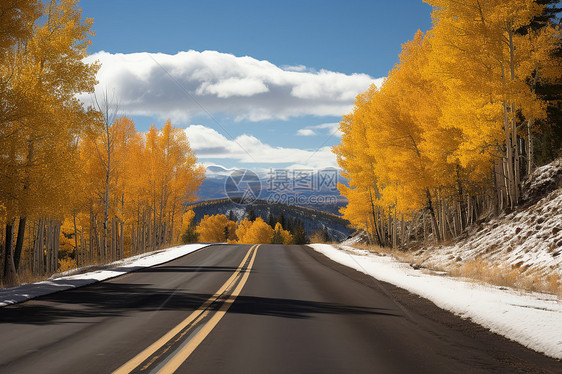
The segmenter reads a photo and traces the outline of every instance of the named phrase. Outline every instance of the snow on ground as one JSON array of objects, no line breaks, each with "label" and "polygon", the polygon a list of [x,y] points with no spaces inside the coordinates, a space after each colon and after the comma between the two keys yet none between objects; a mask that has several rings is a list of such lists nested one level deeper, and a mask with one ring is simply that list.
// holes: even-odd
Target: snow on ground
[{"label": "snow on ground", "polygon": [[26,284],[12,288],[0,289],[0,307],[25,301],[37,297],[53,293],[83,286],[120,276],[130,272],[144,268],[161,264],[186,255],[209,245],[210,244],[189,244],[156,251],[139,255],[114,262],[104,266],[102,270],[97,270],[80,274],[68,275],[64,275],[71,273],[76,273],[76,270],[67,272],[61,277],[57,278],[30,284]]},{"label": "snow on ground", "polygon": [[460,316],[471,320],[493,331],[532,349],[558,359],[562,359],[562,304],[560,299],[553,295],[517,291],[501,287],[479,284],[449,277],[428,274],[420,270],[415,270],[408,264],[399,261],[389,256],[381,256],[365,250],[359,250],[345,245],[340,249],[328,244],[310,244],[312,248],[335,261],[381,280],[395,285],[428,299],[441,308],[448,310]]},{"label": "snow on ground", "polygon": [[341,244],[352,246],[356,244],[358,244],[366,240],[366,236],[363,231],[357,234],[356,234],[350,238],[347,239],[342,242]]},{"label": "snow on ground", "polygon": [[561,187],[559,183],[562,181],[562,158],[558,158],[552,162],[535,169],[532,174],[531,178],[527,178],[523,183],[522,187],[523,195],[523,201],[533,203],[535,199],[559,187]]},{"label": "snow on ground", "polygon": [[523,288],[545,290],[552,293],[560,292],[562,277],[562,157],[535,170],[531,177],[526,180],[522,186],[523,196],[523,203],[520,208],[509,214],[503,214],[486,222],[474,225],[469,228],[465,236],[452,245],[429,246],[413,254],[413,260],[419,265],[433,269],[452,271],[470,262],[480,263],[491,268],[497,268],[499,274],[515,274],[516,278],[514,285]]},{"label": "snow on ground", "polygon": [[[399,251],[389,253],[399,259],[433,270],[444,271],[452,275],[470,277],[498,285],[511,286],[532,291],[537,290],[562,295],[562,157],[549,164],[536,169],[532,176],[523,183],[523,203],[517,210],[471,225],[464,234],[452,243],[435,245],[425,243],[421,249],[413,251]],[[361,240],[361,236],[355,236],[341,244],[355,246],[354,240]]]},{"label": "snow on ground", "polygon": [[500,265],[507,269],[519,269],[522,274],[533,274],[539,278],[550,276],[562,277],[562,189],[557,189],[529,208],[517,211],[491,220],[478,227],[471,229],[467,237],[450,246],[439,246],[424,250],[425,258],[420,265],[435,268],[443,268],[447,270],[449,262],[463,262],[479,260],[489,264]]}]

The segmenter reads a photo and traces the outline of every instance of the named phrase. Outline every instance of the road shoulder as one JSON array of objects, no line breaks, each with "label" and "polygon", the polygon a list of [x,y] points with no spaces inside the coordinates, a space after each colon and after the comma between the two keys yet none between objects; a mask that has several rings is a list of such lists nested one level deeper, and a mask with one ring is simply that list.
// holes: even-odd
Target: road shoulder
[{"label": "road shoulder", "polygon": [[491,356],[515,372],[546,373],[554,373],[559,372],[561,364],[559,360],[551,358],[527,348],[518,343],[492,332],[486,328],[469,320],[460,317],[439,307],[429,300],[412,293],[407,290],[386,282],[375,279],[371,276],[334,261],[323,254],[307,246],[305,252],[318,262],[360,283],[383,293],[392,298],[411,319],[415,319],[417,323],[436,323],[465,336],[471,339]]},{"label": "road shoulder", "polygon": [[0,289],[0,307],[19,303],[39,297],[92,284],[114,278],[145,268],[162,264],[176,259],[204,248],[212,244],[189,244],[151,252],[120,260],[114,262],[103,266],[99,269],[91,271],[54,278],[43,281],[4,289]]}]

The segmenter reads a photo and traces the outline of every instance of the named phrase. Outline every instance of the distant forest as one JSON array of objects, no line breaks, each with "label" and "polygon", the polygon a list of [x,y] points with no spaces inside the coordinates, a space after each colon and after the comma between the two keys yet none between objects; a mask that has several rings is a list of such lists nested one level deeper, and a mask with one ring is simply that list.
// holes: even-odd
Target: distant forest
[{"label": "distant forest", "polygon": [[349,226],[349,222],[340,216],[333,214],[299,206],[276,203],[269,203],[263,200],[257,200],[248,205],[244,205],[238,204],[229,199],[219,199],[195,203],[186,208],[194,211],[195,215],[193,220],[195,224],[199,223],[206,215],[223,214],[232,219],[239,221],[246,217],[253,215],[260,217],[266,222],[270,224],[280,216],[283,216],[286,222],[282,224],[284,228],[291,228],[291,222],[301,221],[304,227],[305,235],[310,236],[317,232],[327,231],[330,241],[339,241],[347,238],[354,231]]}]

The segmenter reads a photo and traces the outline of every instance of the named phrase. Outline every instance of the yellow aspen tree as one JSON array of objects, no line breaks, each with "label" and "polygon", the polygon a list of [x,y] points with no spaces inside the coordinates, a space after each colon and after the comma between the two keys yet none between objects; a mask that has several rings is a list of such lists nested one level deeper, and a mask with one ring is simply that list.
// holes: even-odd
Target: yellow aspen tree
[{"label": "yellow aspen tree", "polygon": [[[111,257],[120,257],[121,253],[113,253],[116,249],[115,241],[117,236],[122,237],[124,232],[124,226],[126,211],[125,203],[126,197],[129,193],[127,170],[129,169],[129,152],[134,145],[138,143],[139,137],[132,120],[125,117],[116,118],[109,126],[98,116],[98,126],[91,131],[82,140],[81,145],[82,151],[83,169],[86,173],[85,178],[88,184],[89,197],[94,214],[99,215],[102,226],[99,230],[99,239],[100,243],[99,254],[102,258]],[[118,246],[122,250],[120,242]]]},{"label": "yellow aspen tree", "polygon": [[[21,80],[23,60],[22,56],[25,49],[25,43],[31,39],[34,28],[34,24],[43,12],[42,4],[36,0],[5,0],[0,3],[0,118],[0,122],[3,126],[21,119],[32,113],[31,102],[25,93]],[[0,148],[5,149],[10,131],[5,131],[3,127],[0,131]],[[2,164],[3,159],[0,159],[0,167]]]},{"label": "yellow aspen tree", "polygon": [[[520,152],[518,138],[518,119],[519,113],[525,118],[541,118],[545,116],[544,106],[535,94],[527,81],[538,72],[540,61],[534,60],[539,56],[530,52],[531,45],[516,30],[529,24],[530,20],[542,13],[543,6],[532,0],[496,0],[483,2],[474,0],[457,1],[445,0],[429,0],[428,3],[434,7],[433,13],[434,27],[431,31],[435,77],[442,80],[451,97],[444,111],[444,120],[463,131],[463,141],[459,147],[459,158],[464,165],[475,159],[478,163],[493,162],[494,158],[503,157],[506,170],[505,177],[509,203],[512,209],[518,202],[520,193]],[[548,51],[552,51],[554,39],[541,46]]]},{"label": "yellow aspen tree", "polygon": [[160,139],[160,147],[164,150],[163,171],[164,171],[161,182],[162,188],[162,219],[166,224],[172,236],[174,230],[177,230],[182,210],[182,205],[196,200],[196,193],[204,177],[204,168],[197,164],[197,159],[194,153],[191,149],[186,135],[183,129],[173,127],[168,119],[161,132]]},{"label": "yellow aspen tree", "polygon": [[190,209],[183,214],[181,219],[180,232],[183,233],[193,224],[193,220],[195,216],[194,210]]},{"label": "yellow aspen tree", "polygon": [[274,229],[265,222],[261,217],[257,217],[254,221],[249,221],[249,227],[245,231],[242,236],[238,236],[238,231],[237,234],[239,243],[252,244],[271,244],[274,234]]},{"label": "yellow aspen tree", "polygon": [[280,222],[277,222],[274,229],[274,234],[272,239],[272,243],[275,244],[282,244],[287,245],[292,243],[293,241],[293,237],[289,231],[283,229],[283,228]]},{"label": "yellow aspen tree", "polygon": [[[435,184],[430,168],[431,160],[420,147],[423,141],[424,129],[416,120],[414,113],[410,110],[408,100],[416,98],[416,93],[408,90],[409,82],[405,82],[406,74],[406,69],[402,70],[411,60],[402,58],[400,64],[390,72],[389,76],[379,91],[375,93],[366,106],[369,126],[366,133],[370,153],[375,159],[374,171],[380,188],[382,205],[408,213],[415,209],[424,207],[428,209],[435,224],[435,214],[433,208],[434,199],[431,193],[432,189]],[[408,56],[408,44],[400,57]]]},{"label": "yellow aspen tree", "polygon": [[[184,130],[173,127],[168,120],[161,131],[153,125],[147,133],[143,134],[138,133],[130,142],[125,173],[125,184],[128,192],[125,193],[125,209],[128,213],[131,230],[136,230],[135,240],[142,240],[143,236],[148,238],[152,247],[177,242],[185,231],[182,227],[182,218],[185,204],[196,200],[196,193],[204,177],[204,168],[197,163],[197,159],[190,147]],[[144,178],[138,178],[139,174],[143,174]]]},{"label": "yellow aspen tree", "polygon": [[[377,87],[373,84],[366,92],[357,96],[353,111],[350,115],[344,116],[339,128],[342,133],[342,138],[340,144],[332,148],[336,155],[338,164],[342,169],[342,176],[348,180],[350,188],[342,184],[338,185],[339,192],[349,200],[346,207],[341,209],[342,215],[356,227],[369,231],[372,235],[376,235],[375,205],[378,205],[378,191],[377,180],[374,172],[375,158],[370,154],[366,135],[367,129],[370,125],[366,117],[366,105],[377,91]],[[381,244],[381,238],[378,239]]]},{"label": "yellow aspen tree", "polygon": [[[32,35],[27,39],[21,40],[7,50],[0,65],[2,90],[10,94],[1,98],[4,102],[3,108],[10,108],[8,114],[1,113],[2,129],[0,142],[2,147],[2,169],[5,175],[0,186],[0,203],[6,207],[6,244],[4,254],[4,274],[14,273],[16,269],[11,248],[14,221],[19,217],[18,236],[24,235],[26,218],[59,210],[65,205],[68,191],[65,186],[72,170],[64,167],[70,155],[75,154],[76,138],[86,129],[91,118],[76,98],[77,93],[93,91],[98,65],[82,62],[87,53],[89,30],[93,21],[82,19],[76,1],[64,1],[60,3],[53,1],[44,8],[43,17],[32,18]],[[17,238],[15,251],[16,263],[20,253],[22,240]],[[35,204],[41,196],[41,204]],[[5,81],[6,74],[11,77]]]},{"label": "yellow aspen tree", "polygon": [[219,214],[221,215],[210,215],[212,216],[205,215],[203,219],[199,223],[196,228],[196,232],[198,233],[200,242],[227,242],[227,235],[228,223],[229,221],[225,215]]},{"label": "yellow aspen tree", "polygon": [[[150,179],[146,172],[149,168],[149,161],[146,156],[145,141],[145,137],[143,133],[137,131],[136,135],[129,144],[127,158],[127,165],[124,176],[126,185],[125,204],[126,217],[125,222],[129,229],[128,235],[131,235],[131,253],[144,251],[144,244],[147,234],[147,224],[146,220],[147,210],[149,206],[149,197]],[[139,175],[144,176],[139,179]]]},{"label": "yellow aspen tree", "polygon": [[245,236],[252,224],[252,221],[251,221],[246,218],[243,219],[243,220],[238,223],[235,233],[237,238],[237,242],[239,243],[243,243],[245,242],[241,241]]},{"label": "yellow aspen tree", "polygon": [[27,40],[30,36],[32,32],[32,26],[35,21],[41,14],[41,2],[37,0],[5,0],[0,3],[0,61],[7,55],[7,51],[13,46],[23,40]]},{"label": "yellow aspen tree", "polygon": [[435,189],[452,185],[454,166],[459,163],[453,156],[458,143],[459,134],[457,130],[440,126],[440,104],[444,87],[438,82],[423,73],[432,47],[419,31],[412,40],[403,46],[399,64],[392,70],[380,90],[369,89],[364,95],[358,97],[353,113],[342,121],[340,128],[343,133],[341,144],[334,148],[351,188],[343,186],[339,189],[349,200],[348,206],[343,210],[344,216],[356,225],[370,231],[382,245],[385,241],[382,224],[377,217],[389,207],[401,215],[410,216],[413,211],[423,208],[429,210],[436,228],[436,218],[433,210]]}]

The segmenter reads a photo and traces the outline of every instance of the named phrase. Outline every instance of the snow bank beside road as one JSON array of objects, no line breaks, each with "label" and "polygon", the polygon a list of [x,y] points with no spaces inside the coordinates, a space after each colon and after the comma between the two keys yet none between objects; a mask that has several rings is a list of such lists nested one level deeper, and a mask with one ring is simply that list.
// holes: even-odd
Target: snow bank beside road
[{"label": "snow bank beside road", "polygon": [[139,269],[157,265],[173,260],[193,252],[210,244],[189,244],[147,253],[114,262],[104,266],[104,269],[89,272],[81,274],[70,275],[31,284],[27,284],[11,288],[0,289],[0,307],[25,301],[37,297],[53,293],[83,286],[113,278]]},{"label": "snow bank beside road", "polygon": [[476,284],[452,278],[428,274],[413,268],[390,257],[382,256],[366,251],[344,246],[342,250],[326,244],[311,244],[310,247],[337,262],[372,276],[377,279],[393,284],[430,300],[440,307],[450,311],[464,318],[468,318],[498,334],[502,335],[527,347],[558,359],[562,359],[562,304],[556,296],[537,293],[525,293],[489,285]]}]

